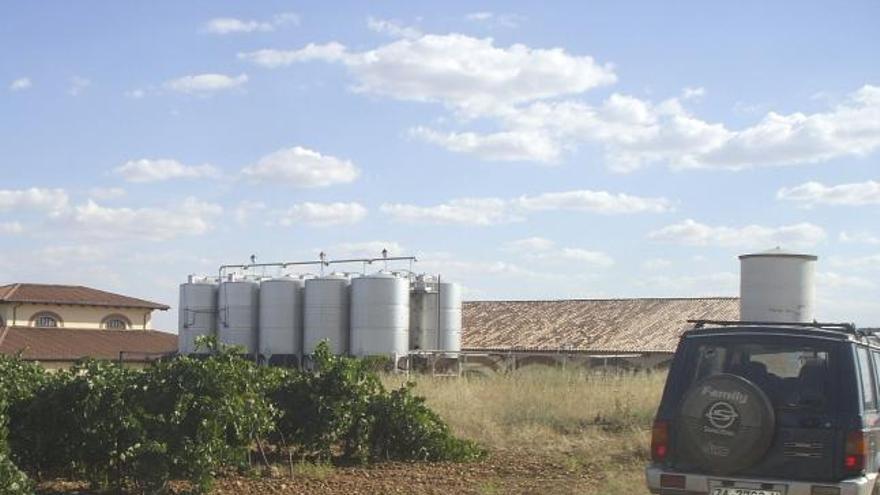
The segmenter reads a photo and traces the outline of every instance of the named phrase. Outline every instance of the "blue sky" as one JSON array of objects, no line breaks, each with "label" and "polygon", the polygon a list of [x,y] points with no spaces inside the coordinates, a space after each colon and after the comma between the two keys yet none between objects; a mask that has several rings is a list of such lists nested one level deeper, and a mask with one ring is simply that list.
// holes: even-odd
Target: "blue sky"
[{"label": "blue sky", "polygon": [[[80,283],[176,304],[177,284],[189,273],[210,273],[222,262],[310,258],[323,249],[332,257],[376,254],[381,248],[421,257],[418,267],[462,282],[470,298],[509,299],[736,295],[739,254],[778,246],[819,254],[817,317],[880,326],[880,63],[879,3],[850,1],[845,8],[822,2],[334,2],[6,2],[0,6],[0,281]],[[156,318],[158,328],[174,330],[177,316],[173,310]]]}]

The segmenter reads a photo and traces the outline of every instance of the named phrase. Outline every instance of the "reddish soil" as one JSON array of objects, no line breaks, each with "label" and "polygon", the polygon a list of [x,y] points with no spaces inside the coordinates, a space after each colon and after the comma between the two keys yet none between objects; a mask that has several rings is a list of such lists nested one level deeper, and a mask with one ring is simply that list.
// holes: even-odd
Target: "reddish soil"
[{"label": "reddish soil", "polygon": [[[601,483],[601,475],[588,467],[533,456],[526,452],[495,452],[483,461],[472,463],[385,463],[367,467],[338,467],[325,474],[293,479],[282,475],[262,478],[233,477],[217,479],[213,494],[242,494],[246,495],[269,494],[472,494],[557,494],[582,493]],[[76,483],[56,481],[41,484],[39,492],[43,494],[63,494],[67,495],[89,493],[86,486]],[[186,493],[186,483],[175,483],[172,490],[178,494]]]}]

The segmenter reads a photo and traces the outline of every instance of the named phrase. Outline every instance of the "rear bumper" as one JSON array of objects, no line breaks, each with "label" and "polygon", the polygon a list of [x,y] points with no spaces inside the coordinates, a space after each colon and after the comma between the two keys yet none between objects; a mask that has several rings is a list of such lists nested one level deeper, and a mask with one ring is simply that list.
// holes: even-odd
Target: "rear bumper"
[{"label": "rear bumper", "polygon": [[[834,483],[826,483],[784,480],[780,479],[765,479],[726,477],[702,474],[695,474],[683,473],[666,470],[659,466],[651,465],[646,469],[646,479],[648,488],[652,494],[665,495],[707,495],[709,491],[722,481],[744,484],[772,484],[776,490],[782,487],[784,495],[811,495],[814,486],[831,487],[836,487],[840,489],[840,495],[870,495],[877,476],[876,474],[849,479]],[[660,483],[661,474],[686,475],[686,484],[684,490],[665,488],[661,488]]]}]

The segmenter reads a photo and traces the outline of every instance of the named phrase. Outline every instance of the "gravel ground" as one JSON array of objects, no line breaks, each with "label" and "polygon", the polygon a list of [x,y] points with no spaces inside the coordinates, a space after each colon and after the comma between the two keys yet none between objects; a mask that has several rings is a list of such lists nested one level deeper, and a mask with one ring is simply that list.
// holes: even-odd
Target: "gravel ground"
[{"label": "gravel ground", "polygon": [[[218,479],[212,494],[241,494],[245,495],[270,494],[441,494],[562,494],[592,492],[601,484],[601,474],[593,473],[591,468],[565,461],[536,457],[526,452],[495,452],[484,461],[472,463],[385,463],[367,467],[342,467],[301,475],[294,479],[285,476],[257,478],[235,477]],[[41,484],[39,493],[67,495],[89,493],[86,487],[79,483],[57,481]],[[188,487],[183,483],[175,483],[173,492],[183,494]]]}]

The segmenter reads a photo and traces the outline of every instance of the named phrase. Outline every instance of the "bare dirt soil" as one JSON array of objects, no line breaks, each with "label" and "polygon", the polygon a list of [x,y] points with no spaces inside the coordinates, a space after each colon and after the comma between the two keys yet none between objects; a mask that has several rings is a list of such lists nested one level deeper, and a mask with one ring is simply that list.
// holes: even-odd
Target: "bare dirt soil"
[{"label": "bare dirt soil", "polygon": [[[519,452],[494,452],[485,460],[473,463],[385,463],[367,467],[336,467],[309,473],[298,473],[292,480],[286,470],[276,473],[276,477],[249,478],[245,477],[226,477],[217,480],[212,494],[389,494],[541,494],[602,493],[597,489],[602,483],[603,474],[577,463],[538,457],[525,451]],[[85,484],[60,481],[41,483],[38,493],[69,495],[91,493]],[[190,487],[185,483],[174,483],[172,492],[178,494],[188,493]]]}]

